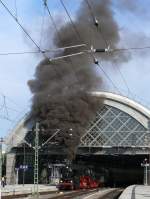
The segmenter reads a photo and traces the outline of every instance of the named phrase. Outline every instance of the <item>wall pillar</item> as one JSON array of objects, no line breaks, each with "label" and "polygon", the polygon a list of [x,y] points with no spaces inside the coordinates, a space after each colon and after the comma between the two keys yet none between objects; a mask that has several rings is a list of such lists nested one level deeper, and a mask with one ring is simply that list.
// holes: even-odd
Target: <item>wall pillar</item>
[{"label": "wall pillar", "polygon": [[15,169],[16,155],[15,153],[8,153],[6,156],[6,172],[7,184],[16,184],[16,178]]}]

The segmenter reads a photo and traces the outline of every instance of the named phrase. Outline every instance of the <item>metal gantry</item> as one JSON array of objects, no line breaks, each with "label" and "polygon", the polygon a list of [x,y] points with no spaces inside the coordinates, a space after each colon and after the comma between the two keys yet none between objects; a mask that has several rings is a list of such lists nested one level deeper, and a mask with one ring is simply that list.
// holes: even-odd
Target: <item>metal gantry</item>
[{"label": "metal gantry", "polygon": [[34,170],[34,194],[38,195],[39,192],[38,191],[39,175],[39,170],[38,172],[39,164],[39,124],[38,122],[36,123],[35,134],[36,132],[35,137],[35,148],[34,146],[35,151],[35,155]]},{"label": "metal gantry", "polygon": [[[51,141],[60,131],[60,129],[55,129],[55,132],[44,142],[40,145],[39,144],[39,134],[40,130],[39,126],[40,126],[39,122],[36,122],[35,133],[34,146],[32,146],[29,142],[24,139],[21,141],[25,144],[31,148],[34,149],[34,193],[33,193],[36,198],[38,198],[39,194],[39,188],[38,190],[39,180],[39,150]],[[20,137],[18,136],[17,136],[18,138]],[[24,161],[25,163],[25,160]]]}]

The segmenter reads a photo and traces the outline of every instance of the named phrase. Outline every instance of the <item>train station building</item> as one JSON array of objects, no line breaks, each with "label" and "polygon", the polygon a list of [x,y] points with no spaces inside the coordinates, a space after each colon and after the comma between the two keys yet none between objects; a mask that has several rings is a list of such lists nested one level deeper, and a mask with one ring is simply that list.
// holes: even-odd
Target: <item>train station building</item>
[{"label": "train station building", "polygon": [[[94,120],[90,122],[90,123],[85,134],[81,137],[77,152],[77,156],[74,165],[75,169],[79,168],[80,172],[83,171],[96,176],[107,186],[126,186],[132,184],[139,184],[143,183],[144,177],[144,168],[140,165],[145,161],[149,161],[150,147],[150,110],[149,110],[136,102],[126,97],[111,93],[105,92],[94,92],[92,95],[97,97],[103,99],[104,106],[98,109]],[[7,161],[6,170],[7,180],[9,184],[18,183],[33,183],[34,157],[34,151],[24,143],[24,139],[27,135],[30,135],[29,131],[33,125],[31,121],[28,121],[25,128],[24,122],[28,119],[26,115],[9,134],[7,140]],[[39,174],[41,183],[48,183],[53,180],[60,177],[59,171],[62,166],[66,164],[67,160],[65,158],[65,149],[55,143],[51,143],[47,147],[42,149],[39,153]]]}]

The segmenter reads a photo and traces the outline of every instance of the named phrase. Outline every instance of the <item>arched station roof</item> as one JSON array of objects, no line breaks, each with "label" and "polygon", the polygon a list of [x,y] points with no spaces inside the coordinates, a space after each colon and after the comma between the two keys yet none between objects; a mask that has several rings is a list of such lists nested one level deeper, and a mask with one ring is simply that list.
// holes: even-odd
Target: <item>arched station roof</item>
[{"label": "arched station roof", "polygon": [[112,106],[117,108],[127,113],[137,120],[144,126],[147,128],[148,128],[148,121],[150,118],[150,110],[146,108],[140,104],[128,98],[127,97],[112,93],[108,92],[93,92],[92,95],[99,97],[104,99],[104,104]]},{"label": "arched station roof", "polygon": [[101,148],[101,147],[105,148],[110,147],[131,148],[131,147],[143,149],[145,146],[147,149],[150,141],[149,121],[150,115],[150,111],[141,105],[134,101],[129,99],[129,98],[111,93],[103,92],[93,92],[92,95],[103,99],[104,106],[99,108],[96,113],[95,118],[90,123],[85,134],[81,138],[81,142],[80,147],[96,147]]},{"label": "arched station roof", "polygon": [[[141,133],[141,138],[145,140],[145,135],[149,126],[150,112],[148,109],[134,101],[126,97],[108,92],[92,92],[92,95],[103,99],[104,106],[103,109],[98,111],[97,115],[97,119],[91,123],[87,130],[86,134],[82,136],[81,141],[81,146],[96,146],[96,147],[104,145],[114,145],[117,143],[113,139],[117,135],[119,137],[119,133],[124,133],[120,138],[120,142],[122,144],[128,141],[131,146],[132,143],[127,139],[133,139],[134,132],[139,136]],[[29,122],[28,126],[24,126],[24,122],[28,119],[26,115],[16,126],[9,134],[6,140],[6,144],[12,147],[16,146],[21,143],[28,131],[31,127],[31,125]],[[143,145],[144,143],[138,142],[139,145]],[[119,124],[120,123],[120,127],[117,127]],[[104,134],[105,130],[107,135]],[[99,123],[100,127],[97,127]],[[126,131],[122,130],[126,128]],[[105,139],[108,142],[104,142]],[[123,142],[121,140],[121,139],[125,141]],[[103,116],[106,115],[106,118]],[[126,132],[129,134],[125,134]],[[125,136],[126,140],[123,136]],[[98,128],[95,130],[93,129]],[[130,127],[127,126],[130,125]],[[111,140],[112,137],[112,142]]]}]

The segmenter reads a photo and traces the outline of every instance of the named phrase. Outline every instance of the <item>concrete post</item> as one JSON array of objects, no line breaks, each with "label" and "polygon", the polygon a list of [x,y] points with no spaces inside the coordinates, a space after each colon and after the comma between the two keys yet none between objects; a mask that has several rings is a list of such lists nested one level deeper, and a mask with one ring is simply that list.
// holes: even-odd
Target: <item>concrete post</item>
[{"label": "concrete post", "polygon": [[8,153],[6,157],[6,176],[7,184],[15,184],[16,182],[15,166],[16,158],[16,154],[14,153]]}]

